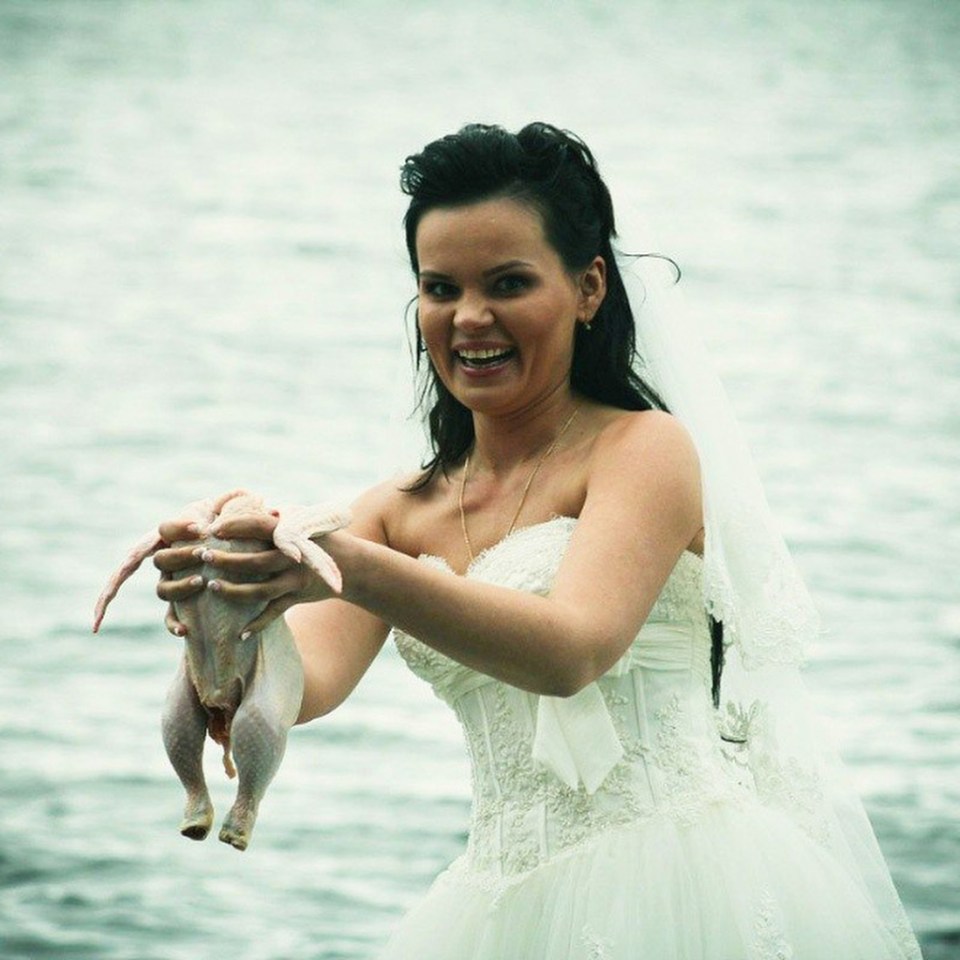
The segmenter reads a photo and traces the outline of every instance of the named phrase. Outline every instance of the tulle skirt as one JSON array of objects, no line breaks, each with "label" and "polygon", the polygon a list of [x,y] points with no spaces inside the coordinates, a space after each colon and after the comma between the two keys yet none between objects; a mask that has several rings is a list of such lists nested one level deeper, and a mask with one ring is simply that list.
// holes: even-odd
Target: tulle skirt
[{"label": "tulle skirt", "polygon": [[607,831],[519,876],[504,878],[470,869],[464,857],[439,876],[423,900],[401,922],[381,956],[381,960],[799,960],[901,960],[920,956],[906,921],[881,917],[858,883],[822,848],[786,818],[753,803],[716,805],[690,826],[661,816]]}]

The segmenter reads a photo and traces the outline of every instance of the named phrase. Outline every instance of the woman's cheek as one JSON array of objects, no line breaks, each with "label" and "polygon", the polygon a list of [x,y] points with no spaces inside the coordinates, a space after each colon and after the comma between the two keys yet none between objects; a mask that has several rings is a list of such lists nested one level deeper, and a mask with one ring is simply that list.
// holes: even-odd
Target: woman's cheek
[{"label": "woman's cheek", "polygon": [[450,353],[448,339],[441,323],[437,323],[437,318],[434,312],[420,313],[419,329],[421,341],[438,373],[442,373],[445,367],[449,365]]},{"label": "woman's cheek", "polygon": [[452,356],[445,339],[432,338],[421,327],[421,339],[432,367],[442,382],[449,388],[451,376]]}]

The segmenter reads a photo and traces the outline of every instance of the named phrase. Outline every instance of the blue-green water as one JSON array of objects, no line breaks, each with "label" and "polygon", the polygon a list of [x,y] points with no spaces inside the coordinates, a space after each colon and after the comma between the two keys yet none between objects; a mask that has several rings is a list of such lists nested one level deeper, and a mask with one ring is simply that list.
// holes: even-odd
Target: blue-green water
[{"label": "blue-green water", "polygon": [[[665,249],[685,265],[687,292],[752,440],[769,492],[830,627],[810,667],[928,957],[960,956],[960,592],[957,583],[960,453],[960,7],[950,2],[529,2],[499,3],[145,2],[0,2],[0,581],[4,597],[0,678],[0,957],[144,960],[230,956],[246,960],[370,957],[396,917],[462,847],[469,791],[458,731],[442,706],[386,650],[350,702],[330,718],[296,731],[245,855],[212,841],[192,845],[177,835],[182,793],[159,744],[158,715],[180,648],[163,630],[148,570],[126,587],[100,637],[88,634],[89,612],[104,577],[141,530],[194,497],[242,483],[282,503],[349,496],[393,468],[397,407],[406,401],[400,332],[409,285],[403,260],[396,172],[404,155],[466,121],[547,119],[580,132],[596,150],[620,205],[626,247]],[[220,810],[233,786],[216,780]]]}]

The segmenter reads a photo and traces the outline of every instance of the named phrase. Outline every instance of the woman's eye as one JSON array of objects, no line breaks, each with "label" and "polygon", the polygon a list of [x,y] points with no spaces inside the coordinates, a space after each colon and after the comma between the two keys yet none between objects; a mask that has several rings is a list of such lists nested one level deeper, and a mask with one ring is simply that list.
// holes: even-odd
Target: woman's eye
[{"label": "woman's eye", "polygon": [[526,278],[518,275],[507,274],[497,279],[495,284],[495,288],[498,293],[513,294],[521,292],[527,289],[529,284]]},{"label": "woman's eye", "polygon": [[453,285],[444,281],[434,280],[429,281],[423,281],[421,284],[421,292],[435,299],[447,299],[456,294],[456,289]]}]

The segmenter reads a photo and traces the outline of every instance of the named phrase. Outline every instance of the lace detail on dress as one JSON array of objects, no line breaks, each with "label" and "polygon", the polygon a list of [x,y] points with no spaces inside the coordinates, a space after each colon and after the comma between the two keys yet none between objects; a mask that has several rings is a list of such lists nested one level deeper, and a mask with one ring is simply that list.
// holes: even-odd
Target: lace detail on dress
[{"label": "lace detail on dress", "polygon": [[889,919],[888,927],[907,960],[923,960],[917,940],[903,906],[898,904],[894,917]]},{"label": "lace detail on dress", "polygon": [[479,701],[481,711],[478,718],[461,714],[471,759],[474,795],[468,853],[473,863],[492,868],[498,858],[505,874],[518,873],[535,867],[540,861],[540,850],[536,834],[526,825],[530,814],[545,798],[547,772],[532,764],[530,736],[520,735],[508,704],[506,687],[499,684],[491,688],[494,694]]},{"label": "lace detail on dress", "polygon": [[750,960],[792,960],[794,952],[783,929],[779,909],[772,895],[764,893],[758,905],[754,927],[755,937]]},{"label": "lace detail on dress", "polygon": [[[474,797],[467,860],[477,870],[491,870],[505,877],[518,875],[613,828],[663,813],[683,824],[693,823],[710,803],[733,796],[716,740],[712,745],[698,730],[710,727],[709,686],[703,672],[709,656],[709,638],[700,598],[700,558],[684,553],[658,598],[646,623],[673,625],[672,631],[640,635],[622,659],[597,685],[624,752],[594,793],[569,786],[532,757],[538,697],[474,672],[398,631],[396,645],[412,670],[432,684],[436,693],[453,706],[464,729],[471,764]],[[576,523],[569,518],[556,518],[548,523],[521,529],[477,557],[466,573],[469,577],[546,595]],[[450,569],[441,559],[422,558],[436,567]],[[637,713],[638,696],[646,703],[644,716]],[[645,679],[644,664],[651,664],[650,679]]]},{"label": "lace detail on dress", "polygon": [[[711,706],[709,664],[710,637],[703,609],[700,559],[684,553],[669,578],[646,623],[622,659],[593,685],[569,699],[539,697],[467,668],[397,631],[396,644],[403,658],[456,712],[464,731],[471,764],[473,803],[467,852],[438,879],[436,918],[418,912],[410,922],[423,938],[412,937],[390,958],[473,955],[500,959],[508,942],[532,946],[528,955],[543,958],[544,911],[562,926],[550,929],[551,960],[612,960],[622,954],[703,956],[681,920],[715,908],[730,941],[698,945],[732,960],[799,960],[787,932],[829,945],[822,955],[865,955],[918,960],[920,955],[901,908],[878,913],[866,902],[856,874],[830,844],[829,771],[803,763],[788,727],[778,743],[766,692],[774,664],[763,672],[759,691],[730,682],[738,650],[730,649],[724,690],[749,706],[729,703],[721,717]],[[543,595],[548,594],[576,521],[558,518],[517,532],[477,557],[466,576]],[[841,870],[823,870],[825,852],[788,827],[792,821],[825,845]],[[799,860],[796,878],[770,867],[785,849]],[[713,880],[708,899],[701,900],[691,879],[700,870]],[[458,936],[449,919],[462,903],[467,931]],[[610,910],[617,897],[635,896],[637,909]],[[804,910],[808,899],[815,906],[827,899],[832,910]],[[442,559],[422,558],[426,562],[453,573]],[[761,816],[761,802],[784,816]],[[806,880],[823,875],[823,890]],[[865,942],[867,949],[833,949]],[[837,929],[837,916],[851,928]]]},{"label": "lace detail on dress", "polygon": [[746,710],[741,704],[729,701],[718,725],[724,739],[723,754],[728,761],[742,771],[744,778],[741,782],[751,783],[758,797],[765,804],[782,808],[806,833],[823,846],[830,847],[833,839],[826,813],[827,807],[819,773],[802,765],[795,757],[785,757],[777,744],[774,730],[764,703],[755,700]]},{"label": "lace detail on dress", "polygon": [[[576,524],[575,518],[559,516],[543,523],[517,529],[507,537],[481,552],[468,567],[465,576],[480,581],[509,587],[538,595],[547,595]],[[650,612],[647,622],[696,623],[706,622],[700,590],[702,562],[695,554],[684,552]],[[479,675],[401,631],[394,630],[395,646],[413,672],[431,684],[439,697],[452,703],[468,673],[473,676],[468,685],[475,686]],[[638,644],[634,643],[613,670],[628,670],[638,659]],[[422,554],[420,561],[455,575],[443,558]]]},{"label": "lace detail on dress", "polygon": [[657,599],[647,619],[647,623],[660,622],[682,623],[687,622],[699,622],[705,620],[705,609],[701,599],[703,563],[700,557],[686,550],[679,558],[675,567]]},{"label": "lace detail on dress", "polygon": [[581,942],[587,949],[586,960],[612,960],[613,944],[611,940],[599,936],[591,929],[589,925],[584,925],[581,934]]},{"label": "lace detail on dress", "polygon": [[[746,668],[753,670],[770,663],[799,665],[803,663],[805,644],[819,632],[819,617],[782,540],[772,543],[765,535],[747,555],[753,574],[754,591],[749,597],[739,595],[733,587],[724,550],[705,549],[703,596],[709,613],[724,624],[727,643],[738,643]],[[755,530],[755,517],[738,520],[733,517],[707,524],[707,541],[750,543],[750,530]],[[740,527],[738,534],[730,532]]]},{"label": "lace detail on dress", "polygon": [[689,737],[679,696],[673,695],[666,706],[657,711],[658,724],[656,762],[664,773],[663,791],[669,813],[680,823],[690,825],[698,819],[707,805],[717,799],[715,778],[708,775],[702,751]]},{"label": "lace detail on dress", "polygon": [[596,795],[589,795],[583,787],[573,790],[532,759],[532,737],[517,720],[525,702],[534,699],[531,695],[496,684],[471,696],[473,710],[458,710],[465,732],[471,760],[474,799],[467,856],[477,868],[498,870],[508,876],[531,870],[559,851],[571,849],[604,830],[652,815],[656,811],[653,803],[633,788],[628,762],[615,766]]}]

